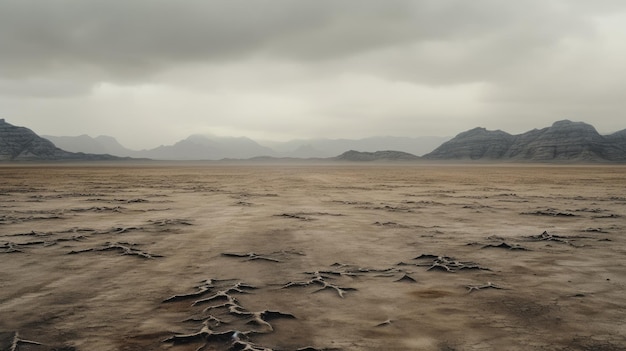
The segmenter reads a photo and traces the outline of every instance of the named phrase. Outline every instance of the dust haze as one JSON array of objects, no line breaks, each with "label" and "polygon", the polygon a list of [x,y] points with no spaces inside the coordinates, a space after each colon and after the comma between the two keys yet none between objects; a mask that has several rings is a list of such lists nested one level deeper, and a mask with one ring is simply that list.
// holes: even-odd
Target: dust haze
[{"label": "dust haze", "polygon": [[304,166],[176,165],[45,166],[12,164],[0,166],[0,349],[17,350],[436,350],[623,350],[626,318],[624,216],[626,212],[624,166],[442,165],[308,165]]}]

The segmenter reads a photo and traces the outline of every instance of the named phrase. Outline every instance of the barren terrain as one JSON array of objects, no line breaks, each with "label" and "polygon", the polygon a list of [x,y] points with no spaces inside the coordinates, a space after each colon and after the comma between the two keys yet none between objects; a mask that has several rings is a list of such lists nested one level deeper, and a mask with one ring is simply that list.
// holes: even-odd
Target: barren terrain
[{"label": "barren terrain", "polygon": [[626,168],[622,166],[464,166],[352,165],[330,166],[143,165],[77,166],[0,165],[0,350],[9,350],[343,350],[626,350]]}]

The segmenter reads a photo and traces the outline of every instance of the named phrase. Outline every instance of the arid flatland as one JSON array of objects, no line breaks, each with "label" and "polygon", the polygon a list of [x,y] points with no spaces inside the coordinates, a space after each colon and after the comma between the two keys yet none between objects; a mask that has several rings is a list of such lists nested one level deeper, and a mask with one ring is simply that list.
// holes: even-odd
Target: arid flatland
[{"label": "arid flatland", "polygon": [[5,350],[299,350],[626,350],[626,166],[447,165],[235,166],[220,165],[138,166],[18,165],[0,165],[0,349]]}]

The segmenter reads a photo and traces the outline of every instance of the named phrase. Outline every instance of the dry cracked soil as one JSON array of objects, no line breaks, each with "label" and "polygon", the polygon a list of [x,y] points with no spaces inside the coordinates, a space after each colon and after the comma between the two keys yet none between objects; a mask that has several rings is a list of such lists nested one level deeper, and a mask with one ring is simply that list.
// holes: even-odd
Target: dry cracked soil
[{"label": "dry cracked soil", "polygon": [[618,166],[480,165],[225,165],[213,164],[0,165],[0,350],[172,350],[626,350],[626,167]]}]

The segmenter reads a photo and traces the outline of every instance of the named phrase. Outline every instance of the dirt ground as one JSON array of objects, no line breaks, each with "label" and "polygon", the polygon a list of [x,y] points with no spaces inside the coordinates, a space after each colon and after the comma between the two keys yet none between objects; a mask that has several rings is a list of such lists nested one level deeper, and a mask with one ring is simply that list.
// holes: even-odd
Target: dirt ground
[{"label": "dirt ground", "polygon": [[444,165],[282,165],[278,166],[192,165],[145,165],[68,166],[0,165],[0,350],[308,350],[626,350],[626,166]]}]

